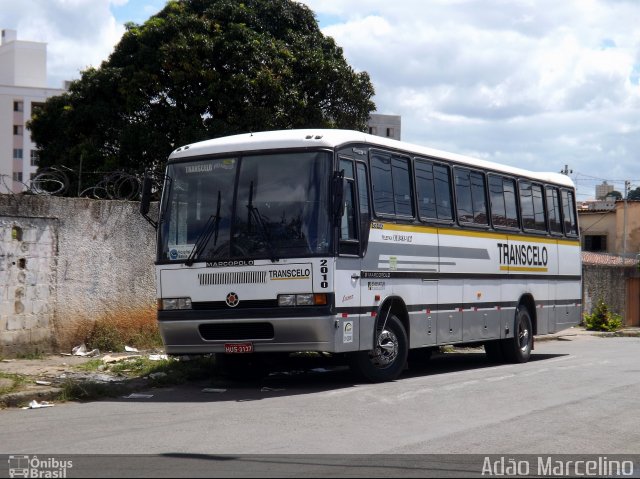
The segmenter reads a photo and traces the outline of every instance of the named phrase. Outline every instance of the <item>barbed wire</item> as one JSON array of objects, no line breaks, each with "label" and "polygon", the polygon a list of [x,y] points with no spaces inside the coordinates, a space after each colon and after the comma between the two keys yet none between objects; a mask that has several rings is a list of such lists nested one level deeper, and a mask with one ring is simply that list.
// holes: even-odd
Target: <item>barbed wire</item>
[{"label": "barbed wire", "polygon": [[[69,175],[78,176],[74,169],[62,165],[41,169],[28,184],[18,180],[24,188],[18,193],[13,191],[13,182],[17,181],[8,175],[0,175],[0,194],[29,194],[44,196],[73,196],[97,199],[122,200],[139,200],[141,193],[142,180],[141,175],[127,173],[123,171],[106,172],[86,172],[82,174],[91,175],[102,175],[101,179],[94,185],[81,189],[80,178],[77,178],[78,191],[74,194],[69,190],[74,185]],[[158,178],[154,183],[158,183],[156,190],[161,187],[162,178]]]}]

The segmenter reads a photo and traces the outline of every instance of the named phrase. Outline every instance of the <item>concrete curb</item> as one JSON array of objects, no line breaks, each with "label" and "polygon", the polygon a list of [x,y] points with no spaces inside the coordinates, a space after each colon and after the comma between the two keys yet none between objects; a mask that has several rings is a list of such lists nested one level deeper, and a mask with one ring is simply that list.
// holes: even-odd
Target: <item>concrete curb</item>
[{"label": "concrete curb", "polygon": [[62,388],[52,387],[45,387],[37,390],[31,389],[13,392],[0,396],[0,407],[10,408],[23,407],[28,406],[31,401],[37,401],[40,403],[44,401],[50,402],[56,399],[62,391]]}]

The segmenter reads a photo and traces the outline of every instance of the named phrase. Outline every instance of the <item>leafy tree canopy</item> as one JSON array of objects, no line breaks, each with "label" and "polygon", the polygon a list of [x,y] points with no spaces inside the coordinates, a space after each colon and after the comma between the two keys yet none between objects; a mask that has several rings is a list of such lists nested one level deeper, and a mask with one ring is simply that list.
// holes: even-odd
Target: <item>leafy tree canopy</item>
[{"label": "leafy tree canopy", "polygon": [[140,172],[147,168],[161,169],[168,154],[178,146],[205,139],[251,131],[313,127],[365,129],[370,112],[376,109],[371,99],[374,92],[368,73],[354,71],[346,62],[341,48],[321,33],[313,13],[308,7],[290,0],[170,0],[160,12],[141,25],[127,24],[127,31],[108,59],[100,67],[87,69],[65,94],[50,98],[29,124],[33,139],[40,149],[40,166],[62,164],[78,170],[82,158],[82,170],[112,171],[119,169]]},{"label": "leafy tree canopy", "polygon": [[605,198],[605,199],[609,198],[622,199],[623,197],[622,193],[618,192],[620,191],[613,190],[607,194]]},{"label": "leafy tree canopy", "polygon": [[636,187],[635,189],[629,191],[628,194],[627,198],[630,200],[640,200],[640,187]]}]

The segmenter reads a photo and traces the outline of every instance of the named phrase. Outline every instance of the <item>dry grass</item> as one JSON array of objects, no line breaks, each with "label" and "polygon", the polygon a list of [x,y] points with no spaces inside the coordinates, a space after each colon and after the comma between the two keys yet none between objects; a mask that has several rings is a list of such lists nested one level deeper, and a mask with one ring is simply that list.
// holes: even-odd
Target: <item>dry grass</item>
[{"label": "dry grass", "polygon": [[115,316],[100,318],[94,321],[86,320],[76,322],[72,336],[75,344],[85,343],[89,349],[98,349],[102,351],[123,351],[125,345],[147,350],[163,346],[157,323],[155,311],[144,311],[142,312],[132,312]]}]

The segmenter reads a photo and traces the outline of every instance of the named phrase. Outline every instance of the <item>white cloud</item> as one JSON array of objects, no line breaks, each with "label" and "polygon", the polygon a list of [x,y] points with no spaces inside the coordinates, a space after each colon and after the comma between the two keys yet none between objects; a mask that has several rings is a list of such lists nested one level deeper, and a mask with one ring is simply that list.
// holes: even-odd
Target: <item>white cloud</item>
[{"label": "white cloud", "polygon": [[[630,179],[640,186],[640,21],[640,2],[631,0],[421,0],[305,0],[322,21],[329,21],[322,29],[343,48],[348,62],[357,70],[369,72],[376,89],[375,101],[381,113],[402,114],[404,140],[534,169],[560,170],[566,164],[580,174],[610,179]],[[144,19],[161,8],[162,0],[0,0],[0,27],[17,29],[19,39],[48,42],[48,84],[58,87],[64,79],[78,79],[80,70],[98,65],[109,56],[125,29],[113,16],[110,6],[119,6],[120,15]],[[580,184],[582,194],[593,195],[593,182]]]},{"label": "white cloud", "polygon": [[[633,179],[640,185],[639,137],[640,121],[640,22],[640,3],[632,0],[507,0],[401,0],[394,2],[379,0],[306,0],[306,4],[322,19],[327,17],[332,23],[323,26],[323,33],[333,37],[344,50],[346,59],[355,69],[369,71],[376,90],[375,100],[379,112],[402,115],[403,140],[539,170],[559,171],[566,164],[576,172],[607,179]],[[580,194],[593,195],[593,180],[587,183],[579,181]]]},{"label": "white cloud", "polygon": [[47,42],[48,63],[47,70],[49,86],[60,87],[63,81],[79,78],[80,72],[90,66],[97,66],[108,57],[124,32],[123,25],[118,24],[109,9],[111,4],[124,4],[127,0],[24,0],[17,2],[10,0],[0,0],[0,28],[8,28],[17,30],[19,40]]}]

